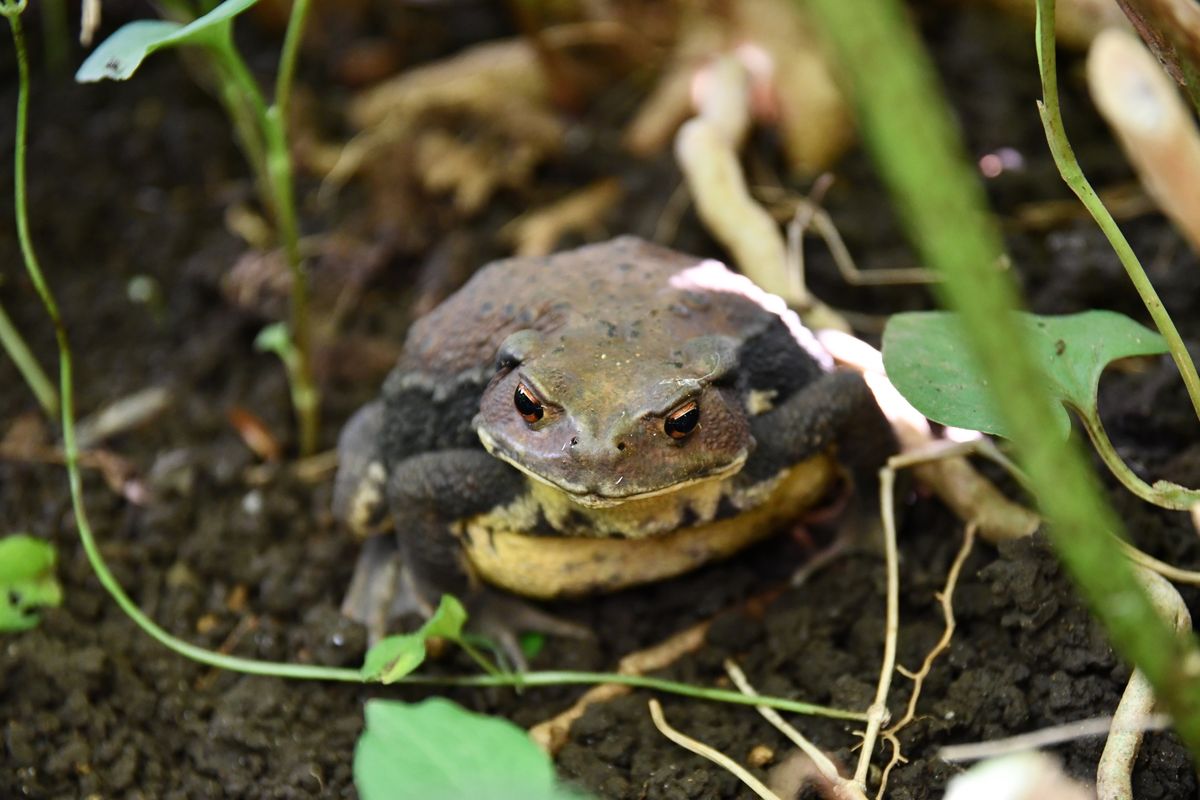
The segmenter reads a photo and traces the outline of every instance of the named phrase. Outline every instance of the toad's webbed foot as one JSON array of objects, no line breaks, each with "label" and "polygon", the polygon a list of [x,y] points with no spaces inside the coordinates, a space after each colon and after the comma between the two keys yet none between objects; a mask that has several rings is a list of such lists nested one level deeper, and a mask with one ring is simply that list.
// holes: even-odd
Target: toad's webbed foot
[{"label": "toad's webbed foot", "polygon": [[493,644],[505,668],[525,672],[527,664],[520,642],[520,633],[535,633],[574,639],[586,639],[594,637],[592,631],[585,626],[553,615],[527,600],[490,587],[480,586],[471,591],[466,600],[468,615],[468,632],[477,634]]},{"label": "toad's webbed foot", "polygon": [[[365,543],[347,594],[342,605],[342,613],[366,626],[369,644],[373,645],[388,634],[390,622],[411,614],[429,618],[440,604],[441,594],[433,584],[419,579],[403,563],[394,537],[374,537]],[[520,643],[520,634],[526,632],[573,638],[589,638],[593,635],[586,627],[550,614],[526,600],[486,586],[475,585],[459,596],[468,612],[467,632],[481,636],[493,644],[508,667],[523,671],[527,666]]]}]

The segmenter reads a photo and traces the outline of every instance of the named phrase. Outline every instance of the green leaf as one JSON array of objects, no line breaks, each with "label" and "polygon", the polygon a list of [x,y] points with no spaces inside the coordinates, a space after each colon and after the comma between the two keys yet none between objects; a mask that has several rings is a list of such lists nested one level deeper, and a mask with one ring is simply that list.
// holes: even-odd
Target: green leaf
[{"label": "green leaf", "polygon": [[[887,374],[900,393],[919,411],[938,423],[1006,436],[1011,433],[997,409],[987,380],[965,345],[959,320],[951,312],[915,312],[895,315],[890,320],[883,336],[883,359]],[[1066,316],[1017,315],[1034,349],[1035,361],[1055,397],[1086,415],[1094,415],[1099,377],[1107,365],[1118,358],[1166,353],[1166,342],[1159,334],[1118,313],[1107,311],[1089,311]],[[1070,418],[1061,408],[1055,419],[1057,433],[1065,438],[1070,429]]]},{"label": "green leaf", "polygon": [[355,785],[363,800],[461,800],[581,800],[581,795],[557,785],[551,760],[531,741],[525,731],[505,720],[472,713],[443,698],[433,698],[411,705],[393,701],[371,700],[365,705],[366,729],[355,747],[353,770]]},{"label": "green leaf", "polygon": [[414,633],[389,636],[376,643],[366,654],[361,670],[364,680],[390,684],[409,674],[423,662],[426,656],[426,640],[437,637],[459,642],[467,616],[461,602],[451,595],[443,595],[437,610],[421,628]]},{"label": "green leaf", "polygon": [[225,46],[229,39],[233,18],[253,6],[258,0],[226,0],[211,11],[185,25],[174,22],[155,20],[142,20],[127,24],[99,45],[82,64],[75,76],[77,82],[96,82],[104,79],[125,80],[131,77],[149,55],[161,49],[184,45]]},{"label": "green leaf", "polygon": [[463,628],[467,619],[467,614],[464,607],[458,599],[451,595],[443,595],[435,612],[420,630],[425,638],[440,637],[457,642],[461,640]]},{"label": "green leaf", "polygon": [[366,654],[361,670],[364,680],[391,684],[415,670],[424,660],[426,656],[425,638],[419,631],[415,633],[389,636],[376,643]]},{"label": "green leaf", "polygon": [[262,328],[256,336],[254,343],[255,349],[261,352],[268,352],[277,354],[285,361],[288,354],[294,350],[288,324],[284,322],[276,322]]},{"label": "green leaf", "polygon": [[61,603],[62,593],[53,571],[56,560],[55,550],[48,542],[23,534],[16,534],[0,540],[0,631],[17,631],[29,629],[38,624],[39,618],[35,611],[38,607],[56,606]]}]

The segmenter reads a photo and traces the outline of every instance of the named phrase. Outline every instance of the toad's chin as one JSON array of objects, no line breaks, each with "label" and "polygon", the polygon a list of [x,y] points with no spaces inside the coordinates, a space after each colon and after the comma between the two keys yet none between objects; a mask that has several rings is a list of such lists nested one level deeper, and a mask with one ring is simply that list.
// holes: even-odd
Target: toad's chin
[{"label": "toad's chin", "polygon": [[706,473],[685,478],[666,485],[648,488],[631,485],[623,486],[619,478],[608,486],[583,485],[566,481],[561,478],[542,474],[522,463],[509,453],[484,429],[480,428],[476,430],[485,449],[490,455],[503,461],[530,478],[555,489],[568,497],[571,502],[586,508],[607,508],[673,493],[700,483],[723,480],[741,471],[749,454],[749,449],[740,453],[730,462]]}]

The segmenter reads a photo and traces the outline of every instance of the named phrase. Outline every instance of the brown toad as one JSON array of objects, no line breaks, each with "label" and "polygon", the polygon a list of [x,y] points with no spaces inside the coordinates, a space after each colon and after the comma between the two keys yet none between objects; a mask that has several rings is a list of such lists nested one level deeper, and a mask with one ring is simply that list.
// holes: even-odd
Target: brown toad
[{"label": "brown toad", "polygon": [[[833,370],[829,357],[784,303],[718,263],[683,255],[630,236],[544,258],[513,258],[486,265],[463,288],[411,327],[400,362],[386,380],[381,398],[357,412],[342,433],[334,512],[362,536],[394,527],[395,537],[374,537],[362,556],[346,608],[378,633],[390,614],[414,604],[428,612],[444,591],[476,599],[474,613],[490,617],[492,629],[518,625],[511,596],[484,589],[484,582],[527,597],[550,598],[610,590],[675,575],[762,538],[819,501],[843,473],[838,461],[849,450],[859,453],[858,467],[867,472],[879,464],[891,432],[859,374]],[[392,605],[400,584],[405,604]]]}]

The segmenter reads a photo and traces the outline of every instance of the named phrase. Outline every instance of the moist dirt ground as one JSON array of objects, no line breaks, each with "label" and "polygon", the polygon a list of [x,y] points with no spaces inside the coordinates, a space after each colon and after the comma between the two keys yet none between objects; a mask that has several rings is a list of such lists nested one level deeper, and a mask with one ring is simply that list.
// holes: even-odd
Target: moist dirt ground
[{"label": "moist dirt ground", "polygon": [[[254,335],[281,306],[265,288],[255,302],[232,302],[226,278],[248,247],[231,230],[229,209],[252,201],[252,188],[219,108],[170,54],[154,57],[130,83],[80,86],[46,68],[36,45],[29,167],[33,233],[75,346],[79,411],[85,415],[152,385],[169,391],[171,407],[151,422],[102,443],[126,465],[114,482],[89,469],[84,486],[88,511],[108,564],[139,605],[170,632],[203,646],[252,657],[352,666],[363,658],[364,633],[337,613],[358,547],[332,523],[329,469],[263,462],[230,422],[252,414],[289,455],[294,449],[286,382],[278,360],[253,349]],[[65,598],[33,631],[0,638],[0,796],[40,798],[353,797],[351,758],[368,697],[420,699],[426,690],[294,682],[211,670],[169,652],[138,630],[99,586],[78,543],[63,468],[38,460],[57,441],[10,362],[0,358],[0,533],[25,531],[55,543]],[[725,563],[643,589],[554,606],[595,631],[592,643],[549,641],[531,668],[612,669],[619,657],[714,616],[705,647],[664,671],[669,677],[704,684],[722,681],[722,660],[734,657],[761,692],[863,710],[871,701],[882,650],[884,577],[878,548],[861,545],[789,591],[786,578],[813,552],[810,541],[785,534]],[[960,768],[936,758],[941,745],[989,739],[1112,712],[1128,677],[1040,537],[998,548],[979,543],[968,558],[954,598],[959,629],[924,685],[916,719],[900,736],[906,760],[890,775],[889,798],[937,798]],[[502,250],[495,232],[532,202],[609,175],[620,178],[628,198],[606,222],[609,232],[651,235],[679,177],[668,157],[638,162],[620,150],[619,129],[646,88],[644,81],[617,84],[606,102],[572,121],[573,146],[539,171],[530,190],[501,192],[479,215],[457,220],[443,197],[427,198],[424,235],[402,234],[380,261],[347,278],[355,258],[318,258],[317,304],[328,309],[347,282],[363,286],[317,357],[324,395],[322,449],[330,449],[347,416],[373,396],[413,314]],[[1046,226],[1022,222],[1029,204],[1067,198],[1040,137],[1032,31],[1020,21],[968,4],[925,3],[917,13],[975,157],[1011,147],[1024,162],[987,184],[1007,234],[1015,274],[1037,312],[1069,312],[1097,306],[1145,316],[1114,255],[1090,221],[1073,212]],[[751,798],[736,779],[663,739],[651,726],[642,692],[588,710],[557,757],[560,775],[602,798]],[[1200,430],[1168,360],[1142,362],[1104,379],[1101,411],[1122,455],[1144,476],[1200,485]],[[960,523],[924,492],[902,494],[900,663],[914,669],[943,630],[936,597],[963,536]],[[857,150],[841,162],[825,204],[863,267],[906,266],[913,260],[868,160]],[[1124,225],[1188,342],[1200,338],[1200,274],[1193,255],[1159,215],[1130,218]],[[760,775],[790,755],[787,742],[750,710],[664,696],[671,724],[743,761],[760,745],[772,753]],[[512,34],[510,21],[483,5],[453,4],[454,17],[426,9],[388,19],[409,38],[401,64],[442,56],[472,40]],[[1062,63],[1068,129],[1095,184],[1127,183],[1132,175],[1083,96],[1077,56]],[[1140,548],[1188,568],[1200,564],[1200,543],[1184,515],[1148,508],[1109,482],[1111,498]],[[809,246],[812,288],[836,306],[875,316],[933,304],[922,288],[864,289],[842,285],[823,247]],[[1171,733],[1148,735],[1133,778],[1138,800],[1196,797],[1196,772]],[[45,364],[53,364],[53,334],[20,267],[13,229],[0,226],[0,298]],[[339,117],[349,90],[330,67],[337,45],[357,32],[334,29],[301,69],[304,104],[330,140],[345,136]],[[450,691],[460,703],[528,726],[562,711],[580,689]],[[369,197],[351,185],[334,205],[317,205],[313,178],[300,184],[305,229],[374,242]],[[852,723],[804,719],[801,728],[843,765],[857,759]],[[278,35],[264,19],[239,24],[254,68],[269,76]],[[1088,738],[1051,749],[1070,774],[1091,781],[1103,741]],[[11,50],[2,46],[0,153],[11,153],[16,89]],[[669,243],[707,256],[720,254],[689,213]],[[771,161],[777,142],[763,134],[752,141],[752,157]],[[897,677],[890,707],[902,710],[911,683]],[[430,668],[467,671],[471,664],[449,657]],[[0,186],[11,186],[10,162],[1,160]],[[106,33],[121,21],[106,2]],[[782,589],[770,604],[742,601]],[[11,199],[3,192],[0,218],[11,219]]]}]

